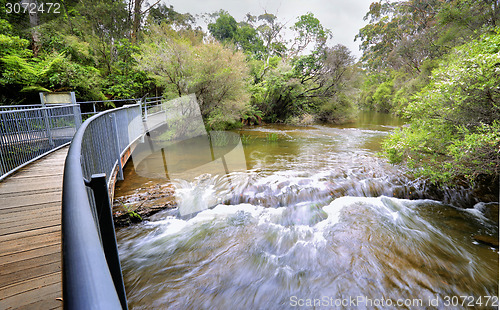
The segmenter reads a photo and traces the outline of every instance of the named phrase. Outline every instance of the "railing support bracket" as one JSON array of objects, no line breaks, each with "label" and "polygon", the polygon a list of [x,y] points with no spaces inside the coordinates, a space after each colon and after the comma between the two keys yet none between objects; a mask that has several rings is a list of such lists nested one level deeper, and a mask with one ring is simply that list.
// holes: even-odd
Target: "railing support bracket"
[{"label": "railing support bracket", "polygon": [[124,284],[118,252],[113,219],[111,207],[106,180],[106,174],[95,174],[91,176],[91,180],[85,184],[93,190],[94,195],[99,226],[99,232],[103,248],[118,296],[123,309],[128,309]]}]

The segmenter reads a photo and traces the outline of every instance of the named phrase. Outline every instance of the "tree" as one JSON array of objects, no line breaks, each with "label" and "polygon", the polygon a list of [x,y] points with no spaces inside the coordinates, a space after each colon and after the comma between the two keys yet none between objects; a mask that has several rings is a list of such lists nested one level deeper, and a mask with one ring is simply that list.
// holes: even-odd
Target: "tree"
[{"label": "tree", "polygon": [[116,44],[120,39],[128,37],[131,27],[126,4],[122,1],[98,0],[82,0],[78,7],[79,16],[75,16],[73,21],[81,34],[79,36],[83,41],[88,42],[98,60],[98,66],[104,71],[104,75],[108,75],[112,73],[116,52]]},{"label": "tree", "polygon": [[214,42],[201,45],[195,47],[195,54],[193,66],[193,75],[190,79],[190,92],[194,92],[199,102],[202,114],[207,120],[211,128],[218,129],[222,129],[225,127],[233,127],[237,125],[247,102],[249,98],[246,88],[248,77],[248,68],[246,64],[245,57],[241,52],[234,52],[218,43]]},{"label": "tree", "polygon": [[290,49],[290,56],[297,56],[308,47],[310,43],[315,43],[315,50],[320,50],[325,46],[327,39],[332,37],[331,31],[323,27],[318,19],[314,17],[313,13],[308,13],[297,18],[297,22],[290,28],[297,33],[292,46]]},{"label": "tree", "polygon": [[284,40],[282,36],[282,31],[285,27],[285,25],[277,20],[277,16],[266,12],[263,14],[259,15],[257,19],[262,22],[257,28],[264,45],[264,50],[266,62],[273,56],[277,56],[281,57],[285,56],[286,50],[286,45]]},{"label": "tree", "polygon": [[152,30],[146,38],[146,42],[140,46],[142,54],[136,56],[137,66],[148,73],[151,78],[155,79],[157,83],[165,87],[165,97],[181,96],[195,92],[203,116],[210,127],[219,129],[234,126],[238,123],[248,98],[246,87],[248,76],[245,56],[240,52],[236,52],[216,42],[208,42],[204,44],[192,45],[190,41],[180,37],[176,37],[172,32],[163,31],[161,27]]},{"label": "tree", "polygon": [[500,171],[500,93],[498,86],[500,82],[500,29],[496,34],[483,36],[480,40],[475,40],[457,48],[449,55],[443,58],[438,68],[432,73],[431,82],[412,99],[405,112],[410,121],[410,126],[400,129],[385,142],[383,147],[391,162],[406,162],[410,167],[418,168],[418,173],[431,178],[434,181],[446,181],[456,177],[464,176],[472,181],[481,176],[497,176]]},{"label": "tree", "polygon": [[149,12],[148,18],[155,24],[159,25],[163,22],[173,26],[173,28],[178,31],[182,29],[192,29],[195,24],[195,20],[194,16],[189,13],[182,14],[174,10],[172,5],[168,6],[164,4],[160,4],[151,8]]},{"label": "tree", "polygon": [[238,36],[237,31],[238,33],[238,25],[235,19],[227,12],[222,10],[217,13],[218,17],[214,23],[208,23],[208,29],[211,35],[216,39],[221,42],[227,42],[236,41]]},{"label": "tree", "polygon": [[21,88],[34,82],[36,78],[36,72],[31,59],[33,55],[32,51],[28,49],[29,41],[12,34],[12,25],[6,20],[0,18],[0,70],[1,74],[0,81],[0,86],[3,95],[13,92],[20,91]]},{"label": "tree", "polygon": [[129,14],[131,15],[132,25],[130,38],[132,43],[135,43],[137,39],[137,36],[141,27],[142,22],[145,15],[158,4],[162,0],[158,0],[147,8],[143,10],[143,7],[146,1],[142,0],[130,0],[128,7]]},{"label": "tree", "polygon": [[136,69],[137,64],[137,60],[133,57],[141,52],[139,47],[133,44],[127,39],[121,39],[116,46],[116,55],[115,68],[112,73],[107,76],[103,86],[103,90],[109,97],[114,99],[121,98],[137,98],[141,97],[151,89],[153,85],[153,80],[149,79],[144,71]]},{"label": "tree", "polygon": [[395,2],[381,1],[370,4],[369,12],[365,15],[364,19],[369,21],[369,24],[361,29],[355,39],[361,39],[360,48],[364,51],[362,59],[370,68],[375,69],[391,66],[395,69],[399,69],[403,67],[408,70],[414,70],[418,72],[423,61],[432,54],[435,49],[431,43],[437,34],[434,26],[436,22],[436,15],[443,2],[436,0],[412,0]]},{"label": "tree", "polygon": [[188,77],[192,75],[191,71],[192,59],[192,47],[189,41],[169,35],[173,32],[160,26],[150,28],[150,34],[145,37],[145,42],[140,45],[141,54],[137,54],[134,56],[139,69],[148,73],[149,77],[155,80],[157,84],[165,88],[165,95],[168,97],[176,96],[180,97],[188,93]]},{"label": "tree", "polygon": [[465,0],[447,1],[433,0],[429,1],[419,0],[394,1],[379,1],[372,3],[365,18],[369,23],[360,30],[356,38],[361,40],[360,46],[363,51],[362,63],[366,70],[367,78],[362,91],[362,106],[384,111],[401,114],[413,95],[429,83],[429,78],[432,71],[438,64],[438,59],[450,52],[453,48],[478,37],[482,34],[491,32],[500,15],[498,7],[498,0],[489,1],[473,1]]},{"label": "tree", "polygon": [[[260,59],[263,57],[264,47],[262,40],[260,39],[258,31],[254,28],[252,24],[248,22],[243,22],[237,23],[236,20],[227,12],[222,10],[214,14],[217,18],[214,23],[208,23],[208,29],[211,35],[220,42],[226,44],[233,44],[238,49],[244,51],[255,58]],[[248,14],[250,20],[252,20],[251,15]]]},{"label": "tree", "polygon": [[336,94],[343,86],[349,67],[353,64],[354,60],[348,48],[339,44],[331,48],[326,47],[309,55],[301,57],[295,64],[295,71],[300,79],[300,83],[306,87],[298,96],[300,98],[328,98]]}]

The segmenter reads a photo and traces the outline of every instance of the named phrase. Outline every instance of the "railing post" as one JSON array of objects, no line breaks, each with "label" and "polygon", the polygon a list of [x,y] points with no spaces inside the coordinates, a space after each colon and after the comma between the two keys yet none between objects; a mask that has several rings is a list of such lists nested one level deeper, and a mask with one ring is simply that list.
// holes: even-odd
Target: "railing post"
[{"label": "railing post", "polygon": [[49,144],[52,148],[55,145],[53,140],[51,130],[48,113],[47,110],[49,108],[42,108],[42,115],[46,129],[47,135],[49,142]]},{"label": "railing post", "polygon": [[111,205],[109,197],[105,174],[94,174],[86,185],[90,187],[93,191],[95,200],[96,210],[99,222],[99,232],[103,248],[108,266],[113,279],[114,285],[123,309],[128,309],[125,290],[118,251],[114,225],[112,214]]},{"label": "railing post", "polygon": [[8,144],[4,136],[8,134],[8,126],[7,122],[5,119],[4,114],[0,114],[0,118],[3,124],[0,128],[0,176],[4,174],[8,171],[10,170],[8,166],[7,158],[5,157],[5,153],[7,150],[7,146]]},{"label": "railing post", "polygon": [[73,106],[73,110],[75,125],[75,133],[81,125],[82,124],[81,111],[80,107],[78,104],[74,104]]}]

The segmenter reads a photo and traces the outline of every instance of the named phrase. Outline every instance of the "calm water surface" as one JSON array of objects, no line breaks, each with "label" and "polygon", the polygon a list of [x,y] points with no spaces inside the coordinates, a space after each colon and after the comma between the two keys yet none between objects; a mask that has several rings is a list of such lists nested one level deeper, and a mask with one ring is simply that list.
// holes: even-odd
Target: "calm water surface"
[{"label": "calm water surface", "polygon": [[[133,158],[136,178],[126,179],[122,191],[129,191],[140,182],[171,182],[175,185],[179,208],[157,214],[149,221],[116,231],[130,309],[285,309],[316,302],[316,308],[335,309],[462,309],[461,302],[446,306],[447,296],[473,296],[476,303],[480,296],[498,296],[498,250],[473,240],[478,235],[498,238],[498,223],[484,216],[491,204],[474,201],[466,192],[451,193],[455,200],[440,201],[427,199],[426,186],[421,180],[412,179],[402,168],[391,165],[377,155],[381,140],[393,129],[402,125],[401,121],[384,114],[362,114],[359,122],[341,126],[322,126],[298,127],[266,125],[229,133],[216,133],[175,143],[150,142],[151,152]],[[397,306],[398,301],[407,302],[407,306]],[[491,308],[476,304],[473,308]],[[355,298],[356,304],[345,304]]]}]

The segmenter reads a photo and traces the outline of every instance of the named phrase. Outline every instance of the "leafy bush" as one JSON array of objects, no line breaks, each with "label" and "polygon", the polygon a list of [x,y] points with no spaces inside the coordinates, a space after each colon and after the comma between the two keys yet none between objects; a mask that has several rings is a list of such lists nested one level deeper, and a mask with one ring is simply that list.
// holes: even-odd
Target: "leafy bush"
[{"label": "leafy bush", "polygon": [[481,40],[476,40],[457,48],[448,56],[443,59],[438,68],[433,71],[430,84],[417,94],[408,105],[405,112],[410,121],[409,126],[398,130],[384,143],[383,147],[389,159],[393,162],[406,162],[410,167],[417,168],[417,172],[437,182],[449,180],[454,177],[465,177],[472,181],[481,175],[496,176],[500,171],[500,90],[500,30],[496,34],[483,36]]}]

